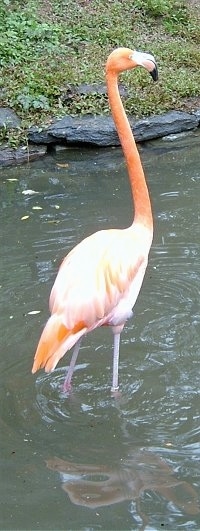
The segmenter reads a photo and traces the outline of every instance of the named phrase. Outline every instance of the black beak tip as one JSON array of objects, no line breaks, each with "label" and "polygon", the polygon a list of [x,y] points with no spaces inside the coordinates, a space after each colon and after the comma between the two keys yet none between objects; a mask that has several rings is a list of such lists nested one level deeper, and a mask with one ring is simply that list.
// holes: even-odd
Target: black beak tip
[{"label": "black beak tip", "polygon": [[157,81],[158,79],[158,70],[156,64],[155,66],[151,72],[150,73],[150,74],[154,81]]}]

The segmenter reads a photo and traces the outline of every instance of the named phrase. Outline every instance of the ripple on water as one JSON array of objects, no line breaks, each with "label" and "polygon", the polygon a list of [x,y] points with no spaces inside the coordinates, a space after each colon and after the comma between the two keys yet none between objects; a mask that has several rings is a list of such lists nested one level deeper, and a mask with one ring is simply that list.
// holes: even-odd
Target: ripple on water
[{"label": "ripple on water", "polygon": [[[134,395],[140,388],[142,384],[142,380],[138,379],[134,379],[134,381],[127,381],[123,386],[123,390],[116,399],[112,397],[111,390],[110,381],[106,382],[106,376],[101,374],[99,378],[92,373],[92,367],[88,372],[88,364],[76,365],[73,382],[74,388],[67,394],[63,392],[63,385],[66,372],[66,368],[58,368],[52,373],[47,374],[43,373],[37,378],[36,385],[36,405],[40,415],[44,422],[53,424],[52,423],[65,421],[71,425],[85,425],[89,420],[93,419],[102,423],[109,422],[114,408],[119,405],[121,410],[121,406],[129,401],[129,397]],[[108,375],[111,370],[105,367]],[[83,373],[84,368],[87,370]]]},{"label": "ripple on water", "polygon": [[[77,418],[77,414],[73,418],[73,407],[77,408],[77,397],[74,392],[73,389],[67,394],[63,392],[63,386],[66,373],[66,368],[59,368],[48,374],[43,373],[36,379],[36,405],[43,420],[48,423],[53,423],[57,421],[62,421],[62,420],[74,423],[76,421],[77,425],[81,420]],[[87,367],[87,364],[76,365],[74,376],[75,379],[76,372]],[[80,403],[80,412],[82,406]]]},{"label": "ripple on water", "polygon": [[[73,378],[74,388],[67,394],[63,392],[63,386],[66,373],[66,368],[58,368],[53,373],[43,374],[37,378],[36,386],[37,390],[36,404],[42,418],[45,422],[52,423],[59,421],[66,421],[73,425],[77,425],[84,424],[85,412],[87,416],[96,418],[103,413],[103,418],[107,417],[107,408],[109,400],[108,390],[109,386],[105,384],[102,386],[102,381],[98,382],[87,373],[88,364],[81,364],[76,366]],[[97,406],[95,397],[100,390],[102,399]],[[86,370],[83,377],[82,372],[85,368]],[[78,384],[76,380],[82,378]],[[80,377],[78,373],[82,374]]]},{"label": "ripple on water", "polygon": [[191,350],[191,345],[198,349],[200,328],[200,319],[198,314],[199,302],[199,294],[200,278],[198,256],[196,250],[194,255],[182,244],[168,244],[163,247],[157,246],[154,247],[150,264],[152,268],[151,282],[147,286],[147,297],[148,305],[145,309],[150,317],[141,334],[141,339],[150,345],[157,347],[157,351],[164,350],[170,352],[174,349],[178,352],[183,351],[187,352]]},{"label": "ripple on water", "polygon": [[[195,362],[195,357],[199,356],[200,350],[199,343],[200,323],[195,320],[193,321],[190,315],[182,313],[180,314],[174,314],[170,316],[164,316],[158,317],[148,322],[141,333],[141,341],[143,341],[149,350],[149,354],[143,365],[146,366],[151,361],[155,364],[167,365],[171,361],[181,362],[184,371],[184,357],[188,361]],[[188,326],[185,325],[186,317],[188,317]]]}]

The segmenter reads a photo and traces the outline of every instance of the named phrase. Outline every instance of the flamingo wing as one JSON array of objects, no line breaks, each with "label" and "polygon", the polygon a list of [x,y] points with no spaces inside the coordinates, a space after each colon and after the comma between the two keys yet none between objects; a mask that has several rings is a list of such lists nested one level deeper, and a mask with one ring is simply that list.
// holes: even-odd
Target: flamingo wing
[{"label": "flamingo wing", "polygon": [[85,239],[69,253],[62,263],[50,295],[50,309],[51,313],[62,312],[64,322],[67,328],[71,329],[83,320],[88,328],[98,325],[98,322],[106,319],[110,313],[129,290],[140,269],[146,266],[147,258],[144,250],[144,246],[140,240],[139,236],[135,235],[135,238],[126,231],[112,229],[107,231],[100,231]]}]

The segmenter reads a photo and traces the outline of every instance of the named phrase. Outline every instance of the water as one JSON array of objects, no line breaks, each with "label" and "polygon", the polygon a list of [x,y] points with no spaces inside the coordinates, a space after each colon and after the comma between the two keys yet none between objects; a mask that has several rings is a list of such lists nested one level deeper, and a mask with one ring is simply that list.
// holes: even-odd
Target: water
[{"label": "water", "polygon": [[[48,316],[48,297],[61,259],[80,239],[101,228],[126,226],[131,222],[132,210],[129,187],[121,151],[117,149],[94,151],[81,150],[65,151],[28,165],[2,170],[0,183],[1,203],[1,236],[0,287],[1,299],[0,442],[2,466],[0,528],[6,530],[106,530],[200,530],[199,488],[200,434],[199,368],[200,338],[200,287],[199,193],[200,185],[199,133],[149,143],[140,150],[147,177],[154,211],[155,233],[147,274],[135,308],[134,317],[127,325],[122,335],[120,368],[119,372],[121,396],[115,400],[110,396],[112,335],[108,329],[97,330],[84,340],[73,382],[73,391],[67,399],[62,392],[62,385],[68,360],[67,355],[53,374],[47,375],[42,371],[32,377],[31,370],[33,356],[42,328]],[[38,193],[25,194],[28,189]]]}]

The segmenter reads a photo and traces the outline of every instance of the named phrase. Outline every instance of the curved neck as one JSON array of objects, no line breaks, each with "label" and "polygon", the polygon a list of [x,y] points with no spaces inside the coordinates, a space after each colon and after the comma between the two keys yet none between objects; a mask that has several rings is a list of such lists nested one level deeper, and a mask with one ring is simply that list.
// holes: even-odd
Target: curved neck
[{"label": "curved neck", "polygon": [[115,72],[112,70],[107,69],[106,76],[108,95],[112,114],[121,144],[126,161],[129,177],[134,207],[134,222],[140,222],[151,230],[153,230],[153,223],[151,205],[147,186],[140,158],[132,132],[120,96],[118,86],[118,78]]}]

